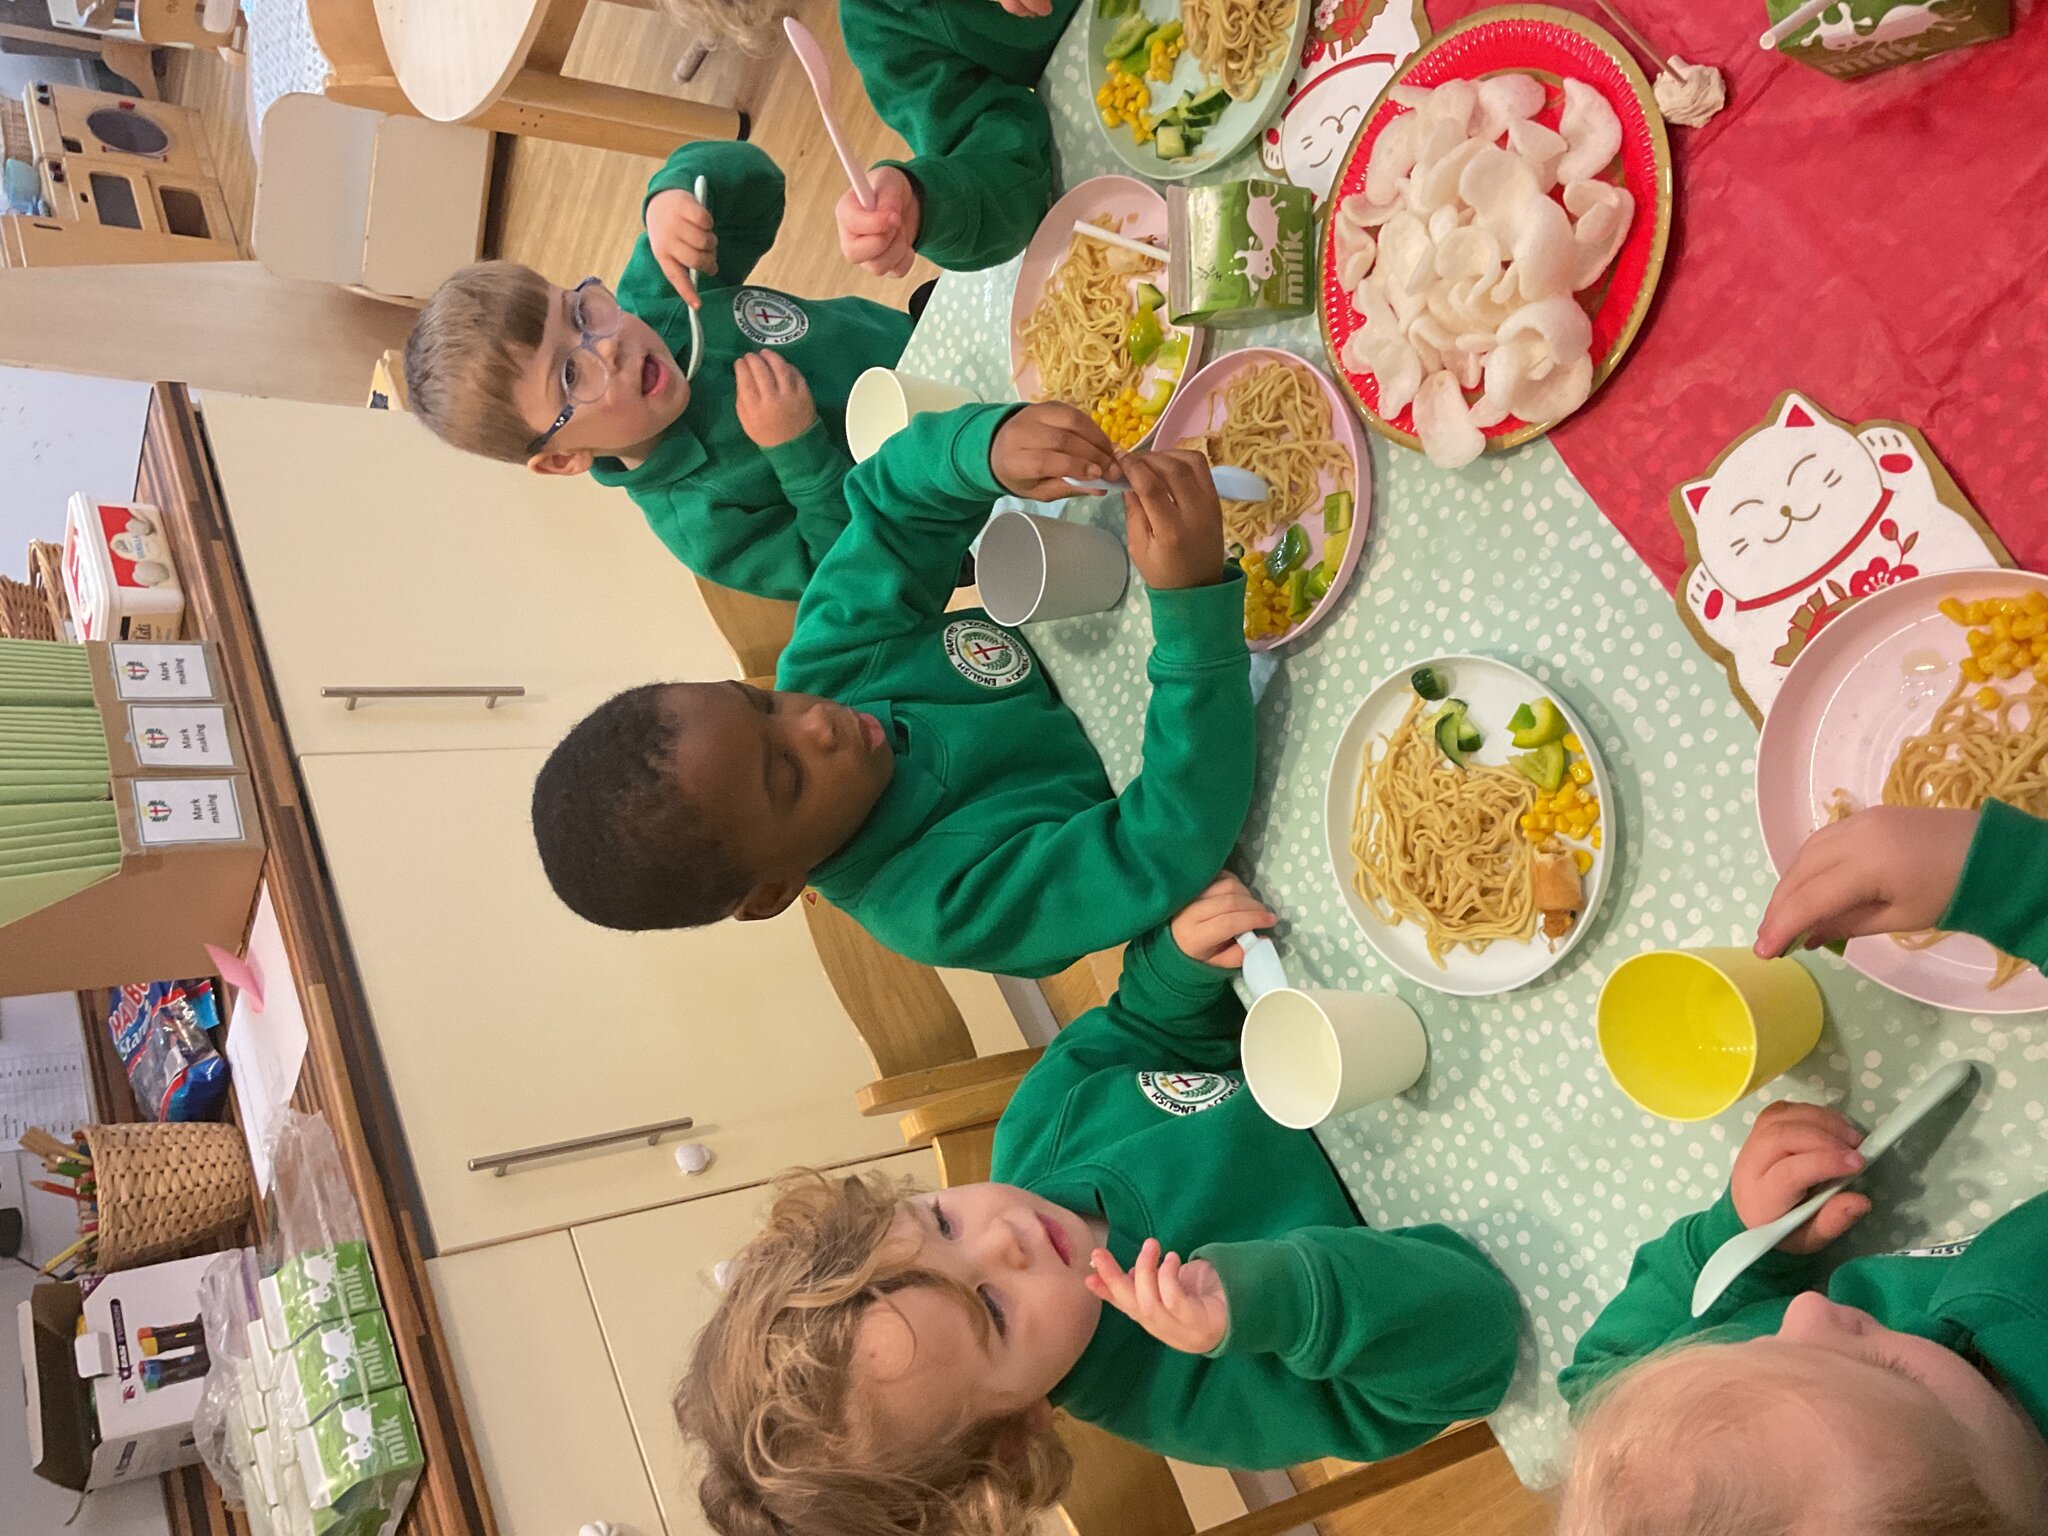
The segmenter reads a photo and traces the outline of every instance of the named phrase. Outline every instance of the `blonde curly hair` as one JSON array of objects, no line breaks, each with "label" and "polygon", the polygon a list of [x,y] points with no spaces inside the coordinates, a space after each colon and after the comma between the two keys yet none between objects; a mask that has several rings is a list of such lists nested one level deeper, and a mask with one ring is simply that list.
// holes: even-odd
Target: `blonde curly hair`
[{"label": "blonde curly hair", "polygon": [[[1564,1488],[1557,1536],[1786,1536],[1806,1529],[1816,1495],[1847,1506],[1837,1511],[1860,1536],[2040,1536],[2048,1525],[2020,1525],[2000,1509],[1970,1468],[1957,1421],[1930,1398],[1924,1404],[1864,1403],[1838,1353],[1784,1340],[1763,1352],[1722,1341],[1690,1341],[1651,1356],[1603,1383],[1582,1409],[1573,1464]],[[1842,1442],[1863,1445],[1887,1474],[1875,1479],[1828,1461]],[[1811,1431],[1787,1434],[1788,1422]]]},{"label": "blonde curly hair", "polygon": [[766,55],[780,40],[779,21],[795,9],[789,0],[662,0],[663,8],[684,29],[695,37],[712,34],[729,41],[749,55]]},{"label": "blonde curly hair", "polygon": [[1065,1492],[1072,1464],[1056,1435],[1012,1416],[979,1422],[945,1443],[891,1444],[850,1365],[862,1316],[900,1290],[923,1285],[955,1295],[983,1330],[987,1315],[960,1283],[914,1265],[896,1223],[910,1186],[876,1173],[833,1176],[802,1170],[780,1179],[766,1228],[732,1261],[726,1293],[698,1340],[674,1404],[679,1425],[706,1463],[698,1494],[709,1524],[726,1536],[1018,1536]]}]

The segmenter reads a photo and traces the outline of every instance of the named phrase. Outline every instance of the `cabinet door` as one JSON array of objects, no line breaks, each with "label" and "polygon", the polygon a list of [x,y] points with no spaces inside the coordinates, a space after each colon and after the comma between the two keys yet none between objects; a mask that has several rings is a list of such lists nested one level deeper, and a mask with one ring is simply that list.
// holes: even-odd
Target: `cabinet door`
[{"label": "cabinet door", "polygon": [[[528,798],[543,752],[508,750],[313,755],[301,767],[435,1240],[443,1252],[755,1183],[792,1164],[846,1162],[901,1146],[893,1122],[858,1116],[853,1095],[872,1075],[851,1023],[833,995],[799,914],[673,933],[623,934],[588,925],[560,904],[545,880],[528,826]],[[502,1176],[468,1168],[469,1160],[670,1121],[693,1116],[694,1129],[651,1146],[641,1139],[523,1163]],[[686,1177],[674,1160],[677,1140],[702,1140],[717,1156],[708,1172]]]},{"label": "cabinet door", "polygon": [[[758,1230],[769,1195],[764,1189],[748,1189],[577,1228],[573,1234],[589,1291],[640,1451],[670,1536],[713,1536],[696,1499],[695,1477],[675,1423],[671,1398],[697,1335],[717,1305],[713,1266],[737,1252]],[[903,1152],[867,1165],[930,1188],[938,1186],[937,1166],[930,1152]]]},{"label": "cabinet door", "polygon": [[[447,448],[406,413],[209,395],[203,414],[250,593],[295,750],[300,754],[553,744],[588,710],[621,688],[660,678],[724,678],[738,673],[688,571],[663,547],[625,493],[582,478],[546,477]],[[526,693],[489,707],[475,697],[370,699],[352,710],[326,688],[518,686]]]},{"label": "cabinet door", "polygon": [[587,1523],[602,1520],[622,1527],[622,1536],[662,1536],[663,1527],[571,1238],[557,1233],[429,1262],[428,1267],[500,1536],[571,1536]]}]

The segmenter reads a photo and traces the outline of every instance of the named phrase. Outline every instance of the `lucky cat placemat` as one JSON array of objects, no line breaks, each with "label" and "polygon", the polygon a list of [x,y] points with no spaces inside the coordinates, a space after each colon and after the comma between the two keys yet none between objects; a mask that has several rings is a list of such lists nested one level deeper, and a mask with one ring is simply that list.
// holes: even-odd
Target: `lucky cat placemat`
[{"label": "lucky cat placemat", "polygon": [[1738,700],[1760,725],[1789,666],[1828,622],[1872,591],[1926,573],[2015,563],[1916,430],[1897,422],[1871,421],[1852,427],[1795,390],[1780,395],[1764,422],[1727,446],[1703,475],[1673,490],[1669,509],[1685,546],[1686,566],[1676,600],[1688,627],[1727,672]]}]

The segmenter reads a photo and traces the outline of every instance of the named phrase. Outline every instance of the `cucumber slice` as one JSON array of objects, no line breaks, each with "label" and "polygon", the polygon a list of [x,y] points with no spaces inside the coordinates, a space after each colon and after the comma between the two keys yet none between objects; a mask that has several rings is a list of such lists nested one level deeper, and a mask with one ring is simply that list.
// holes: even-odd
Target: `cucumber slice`
[{"label": "cucumber slice", "polygon": [[1468,717],[1467,706],[1463,700],[1449,699],[1438,716],[1434,728],[1435,740],[1446,758],[1457,766],[1464,767],[1468,754],[1478,749],[1483,739]]},{"label": "cucumber slice", "polygon": [[1177,160],[1187,158],[1191,151],[1182,127],[1177,124],[1161,123],[1155,131],[1154,146],[1156,153],[1164,160]]},{"label": "cucumber slice", "polygon": [[1445,698],[1448,691],[1448,681],[1436,668],[1424,666],[1411,674],[1411,686],[1416,694],[1424,700],[1433,702]]}]

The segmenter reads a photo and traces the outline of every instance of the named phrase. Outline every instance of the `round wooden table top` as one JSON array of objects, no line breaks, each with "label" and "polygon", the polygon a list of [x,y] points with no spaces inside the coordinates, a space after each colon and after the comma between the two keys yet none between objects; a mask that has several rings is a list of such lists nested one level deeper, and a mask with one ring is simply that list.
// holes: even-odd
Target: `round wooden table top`
[{"label": "round wooden table top", "polygon": [[374,0],[377,21],[400,88],[423,117],[448,122],[463,121],[490,106],[520,72],[545,19],[551,0]]}]

